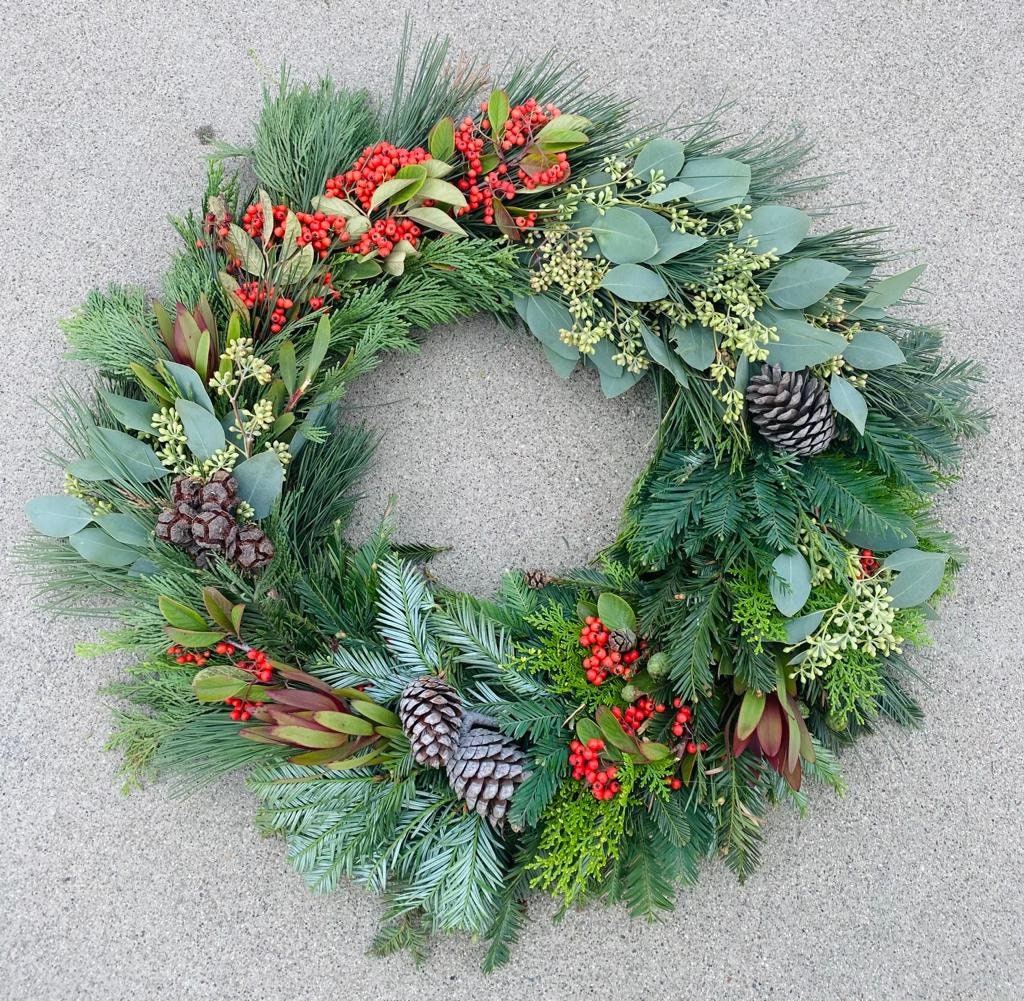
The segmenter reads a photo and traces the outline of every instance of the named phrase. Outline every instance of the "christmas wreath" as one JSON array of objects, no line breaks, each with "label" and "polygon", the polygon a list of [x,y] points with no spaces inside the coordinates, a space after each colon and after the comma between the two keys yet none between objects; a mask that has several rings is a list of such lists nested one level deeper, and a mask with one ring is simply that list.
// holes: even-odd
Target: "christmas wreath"
[{"label": "christmas wreath", "polygon": [[[720,853],[742,879],[759,860],[762,817],[778,799],[803,809],[807,778],[843,789],[835,752],[888,719],[909,726],[920,720],[907,648],[923,643],[936,600],[949,592],[962,555],[932,517],[932,497],[954,474],[963,441],[985,427],[970,398],[980,373],[972,363],[943,361],[940,333],[891,313],[918,282],[920,267],[894,274],[876,231],[825,228],[788,201],[821,185],[797,174],[809,151],[797,137],[736,142],[720,136],[714,118],[683,129],[638,127],[632,103],[590,92],[572,68],[551,57],[511,67],[493,90],[439,39],[409,69],[401,58],[391,101],[382,107],[329,81],[268,87],[251,146],[215,148],[200,211],[173,221],[183,241],[155,298],[122,286],[92,293],[65,326],[72,355],[97,369],[96,389],[62,388],[53,408],[65,492],[31,501],[25,559],[56,606],[115,617],[122,626],[86,652],[128,651],[136,661],[109,691],[120,701],[110,747],[122,752],[127,786],[164,774],[184,790],[244,768],[264,829],[284,837],[290,862],[317,892],[352,878],[387,898],[376,949],[421,948],[430,931],[465,931],[489,941],[487,967],[505,960],[531,891],[550,892],[566,907],[599,896],[650,917],[672,906],[675,887],[694,882],[702,859]],[[360,543],[345,536],[356,484],[372,453],[372,435],[344,420],[343,393],[386,352],[415,350],[417,333],[480,310],[531,331],[561,377],[592,367],[609,397],[653,379],[662,416],[649,462],[629,493],[618,536],[591,566],[563,572],[511,571],[489,601],[445,588],[427,570],[434,546],[397,540],[389,504],[375,533]]]}]

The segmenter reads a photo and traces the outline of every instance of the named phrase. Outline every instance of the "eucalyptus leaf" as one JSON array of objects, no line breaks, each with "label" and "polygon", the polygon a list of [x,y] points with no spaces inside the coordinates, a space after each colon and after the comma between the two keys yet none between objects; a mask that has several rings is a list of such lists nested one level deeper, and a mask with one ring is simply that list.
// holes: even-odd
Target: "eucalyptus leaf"
[{"label": "eucalyptus leaf", "polygon": [[107,428],[91,428],[89,434],[95,457],[114,476],[125,476],[140,483],[147,483],[168,475],[168,470],[160,461],[153,450],[143,442],[123,432]]},{"label": "eucalyptus leaf", "polygon": [[284,479],[283,468],[277,454],[269,450],[258,454],[236,466],[231,473],[238,484],[238,499],[248,502],[253,509],[256,518],[264,518],[269,515],[282,491]]},{"label": "eucalyptus leaf", "polygon": [[787,642],[791,644],[799,643],[815,632],[825,615],[825,610],[819,610],[787,621],[784,625]]},{"label": "eucalyptus leaf", "polygon": [[217,452],[223,449],[226,444],[225,432],[217,418],[199,405],[188,400],[180,399],[175,402],[175,408],[181,420],[189,449],[197,459],[203,460],[210,459]]},{"label": "eucalyptus leaf", "polygon": [[203,381],[194,368],[178,363],[164,360],[159,364],[163,365],[170,377],[177,386],[182,397],[202,407],[212,414],[214,413],[214,407]]},{"label": "eucalyptus leaf", "polygon": [[860,392],[843,376],[836,374],[830,379],[830,401],[835,410],[847,418],[860,434],[863,434],[868,412],[866,400]]},{"label": "eucalyptus leaf", "polygon": [[157,407],[151,403],[122,396],[102,390],[101,396],[116,418],[124,427],[141,432],[153,432],[152,419],[158,411]]},{"label": "eucalyptus leaf", "polygon": [[145,526],[137,519],[131,515],[122,513],[111,512],[97,516],[96,521],[103,530],[115,540],[126,545],[137,547],[147,545],[151,536],[151,528]]},{"label": "eucalyptus leaf", "polygon": [[668,287],[660,275],[648,268],[638,264],[622,264],[608,270],[602,281],[601,286],[623,300],[629,302],[649,302],[665,298],[668,294]]},{"label": "eucalyptus leaf", "polygon": [[801,553],[795,550],[778,555],[772,565],[772,575],[769,581],[769,589],[776,606],[781,613],[788,617],[796,615],[806,603],[811,591],[811,572],[806,560]]},{"label": "eucalyptus leaf", "polygon": [[660,205],[689,198],[694,193],[695,189],[693,185],[678,180],[670,182],[661,192],[647,196],[648,203]]},{"label": "eucalyptus leaf", "polygon": [[774,304],[785,309],[799,309],[817,302],[849,274],[848,269],[823,259],[809,258],[784,264],[778,271],[768,286],[767,293]]},{"label": "eucalyptus leaf", "polygon": [[637,213],[621,207],[611,207],[604,215],[593,222],[591,229],[605,258],[615,264],[627,264],[640,262],[654,255],[658,250],[658,242],[649,225]]},{"label": "eucalyptus leaf", "polygon": [[880,332],[863,330],[856,333],[843,352],[844,359],[857,370],[872,371],[899,364],[905,363],[906,359],[900,347],[888,336]]},{"label": "eucalyptus leaf", "polygon": [[888,552],[916,544],[918,540],[912,532],[902,532],[890,526],[879,527],[873,523],[866,522],[863,518],[857,517],[845,531],[844,536],[849,543],[860,548],[869,549],[875,552]]},{"label": "eucalyptus leaf", "polygon": [[567,379],[575,370],[579,362],[579,353],[573,358],[566,357],[554,351],[546,345],[541,346],[552,367],[560,378]]},{"label": "eucalyptus leaf", "polygon": [[754,209],[749,220],[741,228],[737,236],[737,243],[749,238],[757,239],[756,249],[759,254],[771,252],[781,256],[794,249],[807,235],[811,227],[811,217],[799,210],[788,206],[774,205],[763,205]]},{"label": "eucalyptus leaf", "polygon": [[545,348],[567,360],[577,361],[580,353],[573,345],[567,344],[561,340],[560,331],[572,329],[573,321],[568,309],[556,300],[548,296],[542,295],[517,297],[517,307],[530,330]]},{"label": "eucalyptus leaf", "polygon": [[689,197],[690,201],[706,210],[715,211],[743,201],[749,191],[751,176],[750,166],[739,161],[724,157],[696,157],[686,162],[680,175],[681,180],[691,185],[694,189]]},{"label": "eucalyptus leaf", "polygon": [[132,566],[140,555],[136,550],[117,541],[97,526],[89,526],[68,537],[69,544],[87,561],[108,568],[121,568]]},{"label": "eucalyptus leaf", "polygon": [[763,307],[754,314],[758,320],[767,326],[776,328],[780,340],[768,344],[768,363],[780,365],[784,371],[798,371],[810,366],[822,363],[842,353],[848,342],[838,333],[811,325],[804,318],[802,312],[777,310],[771,307]]},{"label": "eucalyptus leaf", "polygon": [[902,549],[885,558],[883,564],[886,568],[898,572],[887,589],[894,608],[906,608],[922,604],[930,598],[942,583],[945,567],[948,557],[945,553],[926,552],[916,549]]},{"label": "eucalyptus leaf", "polygon": [[899,274],[884,279],[873,284],[862,303],[855,312],[860,316],[862,310],[874,308],[885,308],[896,304],[911,287],[925,269],[925,265],[919,265]]},{"label": "eucalyptus leaf", "polygon": [[95,459],[86,457],[73,460],[67,466],[67,472],[78,479],[88,482],[102,482],[112,478],[111,472]]},{"label": "eucalyptus leaf", "polygon": [[66,495],[49,495],[32,498],[25,506],[25,513],[33,528],[45,536],[56,538],[67,537],[81,530],[93,520],[92,509],[84,500]]},{"label": "eucalyptus leaf", "polygon": [[676,352],[669,348],[661,338],[642,323],[641,331],[645,346],[652,359],[671,373],[679,385],[686,387],[688,380],[685,367]]},{"label": "eucalyptus leaf", "polygon": [[677,141],[666,139],[652,139],[647,143],[636,157],[633,167],[633,175],[648,181],[656,171],[660,171],[664,180],[668,181],[676,177],[683,166],[685,158],[683,145]]},{"label": "eucalyptus leaf", "polygon": [[716,353],[716,335],[708,328],[696,322],[683,326],[673,326],[670,336],[675,339],[677,352],[690,367],[698,371],[704,371],[711,365]]}]

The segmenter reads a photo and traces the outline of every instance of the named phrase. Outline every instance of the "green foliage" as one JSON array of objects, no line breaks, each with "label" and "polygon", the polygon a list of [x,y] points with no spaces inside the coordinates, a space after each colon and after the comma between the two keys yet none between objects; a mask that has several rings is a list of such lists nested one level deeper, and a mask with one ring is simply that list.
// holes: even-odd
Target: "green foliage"
[{"label": "green foliage", "polygon": [[861,724],[876,714],[875,700],[883,691],[879,660],[859,650],[846,650],[826,669],[822,682],[826,695],[829,710],[839,729],[847,726],[851,717]]},{"label": "green foliage", "polygon": [[751,568],[745,568],[730,580],[728,586],[731,599],[730,620],[738,626],[743,637],[758,653],[765,643],[782,643],[786,639],[784,619],[777,609],[763,577]]},{"label": "green foliage", "polygon": [[158,334],[155,320],[147,306],[142,289],[110,285],[105,292],[91,291],[83,303],[61,326],[70,346],[69,357],[92,364],[102,376],[131,376],[130,365],[142,359],[169,357]]}]

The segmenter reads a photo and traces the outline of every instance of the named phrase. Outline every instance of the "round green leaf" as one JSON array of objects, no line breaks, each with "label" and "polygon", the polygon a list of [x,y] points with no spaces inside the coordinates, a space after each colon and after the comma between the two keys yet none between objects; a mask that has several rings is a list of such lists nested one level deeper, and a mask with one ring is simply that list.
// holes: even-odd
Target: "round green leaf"
[{"label": "round green leaf", "polygon": [[278,456],[273,451],[264,451],[234,467],[232,474],[238,485],[238,498],[250,504],[257,518],[263,518],[269,515],[282,491],[284,479],[284,471]]},{"label": "round green leaf", "polygon": [[123,432],[108,428],[91,428],[89,434],[96,460],[115,476],[141,483],[147,483],[168,475],[168,470],[160,461],[153,450],[143,442]]},{"label": "round green leaf", "polygon": [[653,139],[646,144],[636,158],[633,168],[634,176],[649,180],[655,171],[660,171],[666,181],[675,177],[682,168],[685,157],[682,145],[676,141],[665,139]]},{"label": "round green leaf", "polygon": [[119,513],[107,513],[97,517],[96,521],[105,532],[117,541],[130,546],[145,546],[149,541],[151,533],[151,528],[146,527],[132,515]]},{"label": "round green leaf", "polygon": [[839,333],[813,326],[805,321],[802,312],[777,310],[770,307],[764,307],[756,311],[755,317],[767,326],[776,328],[779,340],[768,345],[768,363],[780,365],[784,371],[798,371],[810,366],[822,363],[842,353],[848,343]]},{"label": "round green leaf", "polygon": [[930,598],[942,583],[945,567],[948,557],[945,553],[926,552],[915,549],[902,549],[885,558],[884,563],[885,568],[897,571],[896,576],[888,587],[888,592],[895,608],[906,608],[922,604]]},{"label": "round green leaf", "polygon": [[34,528],[42,534],[50,537],[61,538],[72,535],[84,528],[93,520],[92,510],[84,500],[66,495],[50,495],[33,498],[25,506],[26,516]]},{"label": "round green leaf", "polygon": [[635,631],[636,625],[636,616],[629,603],[619,596],[611,592],[604,592],[598,598],[598,616],[608,630],[624,630]]},{"label": "round green leaf", "polygon": [[806,213],[794,208],[778,205],[764,205],[754,209],[749,220],[745,223],[739,232],[736,242],[741,242],[747,238],[757,239],[757,253],[773,252],[780,256],[792,250],[804,239],[811,227],[811,218]]},{"label": "round green leaf", "polygon": [[668,288],[665,282],[657,273],[646,267],[636,264],[621,264],[609,270],[602,281],[601,286],[623,300],[630,302],[649,302],[665,298],[668,294]]},{"label": "round green leaf", "polygon": [[749,190],[751,173],[749,165],[724,157],[698,157],[687,161],[679,178],[693,187],[693,191],[689,197],[690,201],[706,210],[715,211],[743,201]]},{"label": "round green leaf", "polygon": [[872,371],[899,364],[905,363],[906,359],[900,347],[888,336],[880,332],[862,330],[856,334],[843,352],[844,359],[857,370]]},{"label": "round green leaf", "polygon": [[799,309],[817,302],[849,274],[848,269],[828,261],[819,259],[803,259],[783,265],[769,284],[767,291],[773,303],[784,309]]},{"label": "round green leaf", "polygon": [[616,264],[628,264],[643,261],[657,253],[658,249],[658,242],[649,225],[637,213],[621,207],[612,207],[601,217],[594,222],[591,229],[605,258]]},{"label": "round green leaf", "polygon": [[701,324],[694,322],[684,327],[676,326],[672,327],[672,334],[676,342],[676,350],[686,363],[698,371],[704,371],[709,367],[714,359],[716,351],[716,341],[714,333],[709,329]]},{"label": "round green leaf", "polygon": [[153,404],[103,391],[102,397],[117,419],[123,426],[133,430],[144,432],[152,432],[152,419],[159,409]]}]

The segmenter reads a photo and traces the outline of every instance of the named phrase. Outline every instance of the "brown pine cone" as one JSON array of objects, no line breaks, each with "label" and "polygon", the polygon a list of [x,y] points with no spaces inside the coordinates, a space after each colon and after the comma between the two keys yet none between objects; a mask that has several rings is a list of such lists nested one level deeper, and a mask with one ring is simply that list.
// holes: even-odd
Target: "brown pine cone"
[{"label": "brown pine cone", "polygon": [[539,590],[551,583],[554,579],[542,570],[536,569],[528,571],[523,571],[523,575],[524,581],[528,587],[535,590]]},{"label": "brown pine cone", "polygon": [[158,516],[155,528],[155,535],[158,540],[179,547],[185,547],[193,542],[192,527],[197,512],[189,504],[181,503],[173,507],[163,509]]},{"label": "brown pine cone", "polygon": [[217,508],[232,512],[238,503],[237,496],[238,487],[237,482],[231,474],[225,470],[217,470],[212,474],[207,483],[203,484],[200,489],[200,502],[203,510],[211,510]]},{"label": "brown pine cone", "polygon": [[224,551],[237,526],[232,515],[220,508],[204,509],[194,519],[192,525],[192,537],[195,543],[201,547]]},{"label": "brown pine cone", "polygon": [[185,504],[198,508],[200,503],[199,494],[202,483],[197,477],[180,476],[173,481],[171,489],[171,499],[174,506]]},{"label": "brown pine cone", "polygon": [[636,646],[636,636],[631,630],[615,630],[610,633],[607,645],[607,650],[617,652],[621,654],[632,651]]},{"label": "brown pine cone", "polygon": [[489,821],[496,828],[502,826],[516,788],[527,777],[526,755],[512,739],[502,733],[494,721],[476,714],[466,714],[463,718],[457,748],[447,762],[446,770],[449,781],[454,791],[466,804],[467,808]]},{"label": "brown pine cone", "polygon": [[227,544],[225,551],[227,558],[239,569],[246,572],[258,572],[268,565],[275,555],[275,548],[265,532],[254,523],[250,523],[237,529]]},{"label": "brown pine cone", "polygon": [[439,768],[447,763],[456,746],[462,714],[462,704],[457,692],[440,677],[428,676],[412,681],[402,693],[399,705],[399,716],[404,730],[410,741],[415,759],[418,763]]}]

